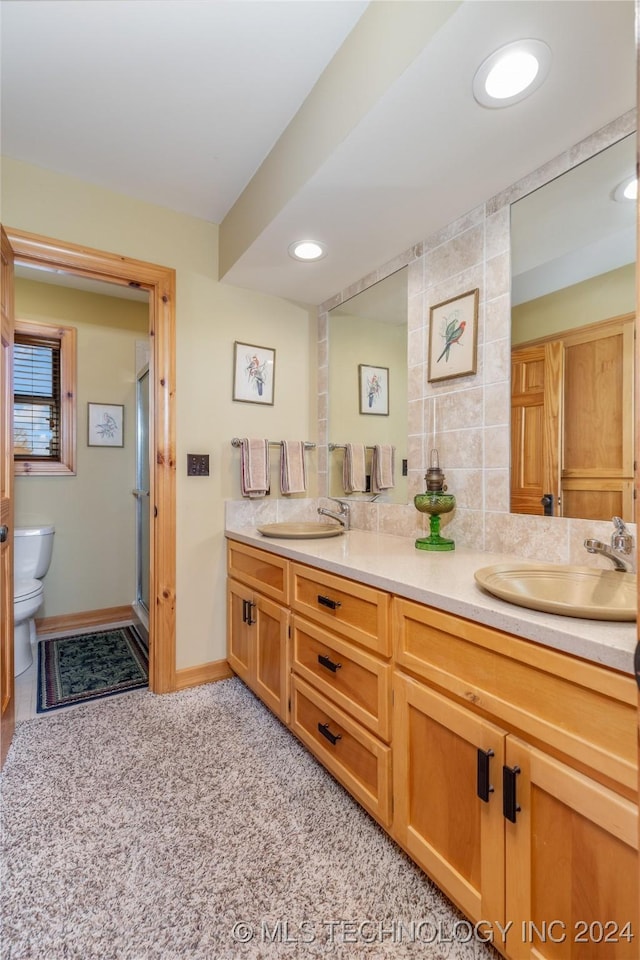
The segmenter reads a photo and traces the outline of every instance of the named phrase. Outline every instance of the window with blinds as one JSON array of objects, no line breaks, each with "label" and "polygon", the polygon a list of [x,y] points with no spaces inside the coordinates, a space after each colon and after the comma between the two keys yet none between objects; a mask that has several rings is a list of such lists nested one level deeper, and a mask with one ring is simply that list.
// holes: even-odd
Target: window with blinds
[{"label": "window with blinds", "polygon": [[60,339],[47,338],[16,333],[14,347],[14,459],[61,461],[61,386]]}]

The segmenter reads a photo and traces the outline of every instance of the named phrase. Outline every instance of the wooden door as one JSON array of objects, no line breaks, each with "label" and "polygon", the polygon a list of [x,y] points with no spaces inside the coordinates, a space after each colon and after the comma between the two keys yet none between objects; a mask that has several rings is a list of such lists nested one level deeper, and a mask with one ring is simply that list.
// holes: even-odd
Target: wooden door
[{"label": "wooden door", "polygon": [[563,356],[562,343],[555,341],[512,350],[511,443],[512,456],[511,475],[511,512],[544,515],[543,497],[549,493],[553,498],[553,516],[560,515],[558,500],[560,493],[560,450],[562,413],[561,409]]},{"label": "wooden door", "polygon": [[283,722],[287,723],[289,718],[290,672],[289,610],[266,598],[256,595],[250,611],[250,643],[255,646],[254,656],[255,674],[253,681],[253,689],[263,701]]},{"label": "wooden door", "polygon": [[637,805],[510,735],[507,740],[506,764],[515,774],[517,808],[515,823],[506,820],[506,916],[512,924],[507,937],[508,956],[520,960],[638,960],[638,820]]},{"label": "wooden door", "polygon": [[[394,801],[393,835],[412,857],[474,922],[489,920],[500,925],[504,918],[504,826],[501,795],[501,775],[504,753],[505,731],[411,678],[396,674],[394,682],[393,773]],[[489,772],[485,791],[481,782],[481,768]],[[497,942],[501,942],[499,931],[493,931]],[[479,798],[483,791],[487,800]]]},{"label": "wooden door", "polygon": [[227,658],[229,665],[242,680],[249,683],[251,675],[255,673],[254,660],[255,650],[251,643],[248,622],[248,605],[254,601],[252,591],[245,586],[231,579],[227,579]]},{"label": "wooden door", "polygon": [[562,471],[562,516],[601,520],[621,515],[628,523],[635,520],[633,495],[634,455],[633,379],[634,375],[634,317],[630,315],[582,328],[565,336],[564,377],[564,417]]},{"label": "wooden door", "polygon": [[12,441],[13,401],[13,378],[12,369],[14,316],[13,311],[13,251],[4,230],[1,226],[1,245],[0,305],[1,321],[0,408],[0,627],[0,767],[4,762],[14,732],[15,720],[14,687],[13,612],[13,447]]}]

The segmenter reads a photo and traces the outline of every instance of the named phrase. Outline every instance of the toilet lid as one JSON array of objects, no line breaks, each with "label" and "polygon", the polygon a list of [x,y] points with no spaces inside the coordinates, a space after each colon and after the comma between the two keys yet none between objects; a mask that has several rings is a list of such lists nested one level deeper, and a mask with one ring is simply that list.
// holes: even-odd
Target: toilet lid
[{"label": "toilet lid", "polygon": [[31,598],[44,591],[42,582],[36,579],[25,579],[16,581],[14,585],[14,601],[26,600]]}]

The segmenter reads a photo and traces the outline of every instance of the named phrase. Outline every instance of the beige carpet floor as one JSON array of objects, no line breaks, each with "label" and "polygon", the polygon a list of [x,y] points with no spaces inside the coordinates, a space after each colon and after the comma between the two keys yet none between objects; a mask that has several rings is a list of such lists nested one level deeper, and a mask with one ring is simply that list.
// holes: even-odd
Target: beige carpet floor
[{"label": "beige carpet floor", "polygon": [[239,680],[234,679],[165,696],[139,691],[19,724],[2,776],[1,957],[5,960],[227,960],[247,958],[428,958],[434,960],[495,960],[497,954],[471,932],[470,926],[423,874]]}]

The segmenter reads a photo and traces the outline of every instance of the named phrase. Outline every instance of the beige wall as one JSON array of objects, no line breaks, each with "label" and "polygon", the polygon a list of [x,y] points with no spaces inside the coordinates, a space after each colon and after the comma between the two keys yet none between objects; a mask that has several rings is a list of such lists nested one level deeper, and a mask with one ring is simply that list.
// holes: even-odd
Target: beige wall
[{"label": "beige wall", "polygon": [[[396,461],[394,501],[407,503],[407,480],[401,476],[401,460],[406,457],[407,419],[407,332],[405,324],[392,324],[352,316],[331,321],[330,359],[331,373],[331,394],[329,416],[331,441],[335,443],[358,442],[367,444],[390,443],[396,445]],[[358,368],[361,363],[389,367],[389,416],[360,414]],[[343,452],[339,450],[328,455],[331,474],[330,491],[335,497],[344,494],[342,476]],[[370,455],[366,465],[370,467]]]},{"label": "beige wall", "polygon": [[[2,164],[2,210],[5,225],[171,267],[176,270],[177,326],[177,669],[221,659],[225,656],[225,599],[224,498],[240,496],[238,451],[230,447],[231,437],[249,435],[274,439],[314,439],[316,420],[315,312],[280,299],[218,283],[218,229],[216,225],[108,191],[95,186],[4,157]],[[232,368],[234,339],[276,349],[275,404],[271,407],[232,402]],[[211,477],[186,478],[186,452],[210,453]],[[314,479],[315,453],[310,454],[310,476]]]},{"label": "beige wall", "polygon": [[512,312],[512,346],[576,327],[635,312],[635,286],[636,274],[635,263],[623,267],[513,307]]},{"label": "beige wall", "polygon": [[[135,342],[148,336],[148,309],[147,304],[16,278],[16,317],[77,328],[77,471],[74,477],[17,477],[15,483],[15,522],[17,526],[43,522],[53,523],[56,529],[52,562],[46,581],[45,602],[37,616],[53,616],[132,603],[136,592],[135,539],[135,506],[131,491],[135,484],[135,387],[136,379]],[[123,404],[125,440],[123,448],[88,447],[87,441],[87,402]]]}]

